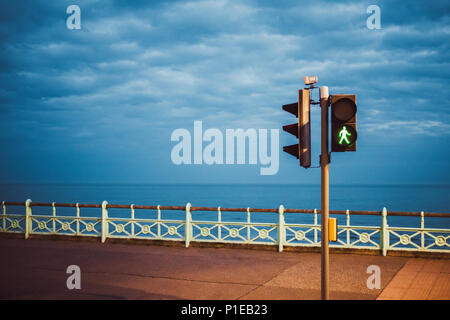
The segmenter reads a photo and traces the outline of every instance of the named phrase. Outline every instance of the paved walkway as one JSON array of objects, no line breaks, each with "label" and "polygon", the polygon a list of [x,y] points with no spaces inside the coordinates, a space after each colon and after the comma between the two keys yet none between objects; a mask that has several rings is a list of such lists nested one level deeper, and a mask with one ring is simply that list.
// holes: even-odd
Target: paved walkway
[{"label": "paved walkway", "polygon": [[378,299],[383,300],[388,300],[392,299],[399,300],[423,300],[427,299],[436,300],[450,300],[450,260],[414,259],[409,259],[405,265],[395,276],[382,292]]},{"label": "paved walkway", "polygon": [[[191,248],[100,243],[94,242],[32,239],[28,240],[7,238],[0,238],[0,299],[7,299],[207,299],[320,299],[320,254],[314,253],[279,252],[243,249]],[[425,298],[448,298],[448,272],[449,260],[441,261],[363,255],[331,254],[330,259],[330,295],[332,299],[376,299],[385,288],[380,298],[397,298],[398,286],[406,286],[403,276],[411,280],[401,298],[409,298],[413,292],[423,293],[425,289],[412,291],[419,284],[430,287]],[[66,270],[69,265],[78,265],[81,269],[81,290],[68,290],[66,286],[67,277]],[[381,289],[369,290],[365,284],[369,275],[365,272],[370,265],[378,265],[381,270]],[[433,277],[427,276],[428,272],[433,273]]]}]

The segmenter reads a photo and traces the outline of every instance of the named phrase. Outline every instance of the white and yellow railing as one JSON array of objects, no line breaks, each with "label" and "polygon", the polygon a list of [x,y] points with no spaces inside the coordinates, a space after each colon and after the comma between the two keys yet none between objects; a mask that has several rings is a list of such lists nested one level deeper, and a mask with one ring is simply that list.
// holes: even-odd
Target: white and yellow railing
[{"label": "white and yellow railing", "polygon": [[[189,203],[185,206],[167,206],[119,205],[109,204],[105,201],[101,204],[35,203],[29,200],[25,202],[2,202],[0,233],[23,233],[26,239],[33,234],[99,237],[103,243],[109,238],[143,239],[154,240],[184,241],[187,248],[191,242],[206,242],[275,245],[281,253],[286,246],[320,247],[320,225],[317,220],[321,210],[286,209],[282,205],[277,209],[231,208],[211,207],[193,207]],[[346,223],[338,226],[337,242],[330,243],[330,247],[380,250],[384,256],[389,251],[416,251],[450,253],[449,228],[425,228],[425,217],[440,218],[450,222],[450,214],[443,213],[405,212],[388,212],[385,207],[382,211],[330,211],[330,214],[345,215]],[[420,227],[394,227],[388,225],[388,216],[420,217]],[[380,225],[374,226],[350,225],[350,219],[352,215],[381,216]],[[312,214],[313,223],[285,223],[285,214]],[[251,216],[256,213],[260,214],[267,213],[275,214],[279,217],[269,222],[253,222]],[[192,212],[214,212],[218,215],[216,220],[193,220]],[[223,212],[240,212],[246,215],[238,221],[224,221]],[[153,211],[154,218],[136,217],[136,210]],[[114,217],[107,211],[112,209],[126,210],[126,216]],[[81,209],[98,210],[95,216],[81,215]],[[163,220],[162,213],[173,212],[180,217]],[[33,212],[32,209],[39,207],[52,208],[44,214]],[[57,208],[70,208],[71,213],[57,215]],[[24,213],[17,213],[20,207],[25,208]]]}]

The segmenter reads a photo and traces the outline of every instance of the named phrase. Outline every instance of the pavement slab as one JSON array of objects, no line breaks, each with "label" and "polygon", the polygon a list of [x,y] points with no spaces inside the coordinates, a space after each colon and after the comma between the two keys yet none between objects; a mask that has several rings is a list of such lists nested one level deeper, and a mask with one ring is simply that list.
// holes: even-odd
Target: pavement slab
[{"label": "pavement slab", "polygon": [[424,259],[410,258],[384,289],[378,298],[381,300],[450,300],[450,259]]},{"label": "pavement slab", "polygon": [[[232,248],[209,248],[144,245],[41,239],[23,239],[3,237],[0,241],[0,299],[209,299],[213,300],[232,299],[320,299],[320,253],[285,252]],[[330,298],[335,299],[376,299],[383,290],[384,298],[395,297],[401,293],[406,299],[415,294],[425,298],[445,296],[449,286],[449,274],[442,271],[448,269],[446,263],[427,259],[413,259],[402,257],[344,254],[330,254]],[[65,271],[69,265],[78,265],[81,270],[81,290],[70,290],[65,286],[68,275]],[[367,268],[371,265],[378,265],[381,271],[381,289],[368,289],[366,283],[368,277]],[[402,290],[407,288],[414,290],[407,294]],[[424,269],[426,274],[418,275]]]}]

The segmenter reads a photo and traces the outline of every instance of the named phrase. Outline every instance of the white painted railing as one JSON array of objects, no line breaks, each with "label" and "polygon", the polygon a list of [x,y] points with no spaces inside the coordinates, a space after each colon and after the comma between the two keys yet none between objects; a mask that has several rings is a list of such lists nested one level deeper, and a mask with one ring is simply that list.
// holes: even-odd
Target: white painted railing
[{"label": "white painted railing", "polygon": [[[99,237],[103,243],[109,238],[143,239],[154,240],[184,241],[187,248],[191,242],[206,242],[275,245],[280,252],[287,246],[320,247],[320,225],[318,221],[319,210],[286,209],[282,205],[277,209],[228,208],[194,207],[189,203],[185,206],[162,206],[112,205],[105,201],[101,204],[77,204],[37,203],[28,200],[24,202],[2,202],[2,210],[0,232],[9,233],[23,233],[27,239],[34,234]],[[330,211],[331,214],[345,215],[347,223],[338,226],[338,240],[331,243],[329,247],[379,250],[385,256],[388,251],[395,250],[450,253],[450,229],[425,228],[425,217],[440,218],[450,222],[450,214],[434,213],[387,212],[385,207],[381,212],[373,211]],[[422,219],[419,228],[388,226],[388,216],[418,216]],[[381,224],[376,226],[350,225],[351,215],[381,216]],[[313,219],[312,224],[298,223],[286,223],[284,216],[288,214],[311,214]],[[266,213],[278,214],[278,221],[264,222],[251,221],[251,216],[256,213],[260,215]],[[192,211],[217,213],[217,220],[193,220]],[[223,212],[241,212],[246,214],[246,218],[241,221],[223,221]],[[162,219],[162,212],[186,213],[183,219]],[[154,218],[137,218],[135,210],[149,210],[157,214]],[[114,217],[108,213],[108,209],[117,209],[126,210],[127,216]],[[51,208],[51,212],[44,214],[31,213],[33,207],[44,207]],[[98,216],[83,216],[80,211],[86,208],[98,210]],[[67,215],[57,215],[57,208],[74,208],[74,213]],[[25,212],[21,214],[15,211],[25,206]]]}]

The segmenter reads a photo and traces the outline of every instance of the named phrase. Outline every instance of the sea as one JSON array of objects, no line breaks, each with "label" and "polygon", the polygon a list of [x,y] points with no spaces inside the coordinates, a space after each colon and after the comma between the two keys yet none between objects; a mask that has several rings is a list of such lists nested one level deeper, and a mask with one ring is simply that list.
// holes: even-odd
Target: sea
[{"label": "sea", "polygon": [[[277,208],[281,205],[287,208],[306,209],[320,209],[321,197],[321,185],[271,185],[241,184],[187,184],[0,184],[0,201],[24,201],[29,198],[34,202],[43,202],[99,204],[105,200],[112,204],[156,205],[167,206],[185,206],[188,202],[193,206],[211,207],[256,208]],[[449,213],[449,218],[425,218],[425,227],[450,229],[450,185],[330,185],[330,210],[358,210],[381,211],[383,207],[387,208],[389,226],[420,227],[420,217],[407,217],[389,216],[389,211],[430,212]],[[382,217],[374,216],[351,216],[351,225],[380,225]],[[313,223],[313,214],[287,213],[285,218],[287,223]],[[251,219],[255,222],[278,222],[278,214],[262,213],[251,213]],[[244,221],[248,218],[246,212],[228,213],[223,212],[221,217],[225,221]],[[217,219],[217,212],[193,212],[193,219],[212,221]],[[163,212],[163,218],[171,219],[175,218],[184,219],[183,212]],[[108,213],[112,216],[125,217],[130,215],[130,210],[116,209]],[[140,210],[135,217],[154,218],[155,212],[151,210]],[[57,208],[59,214],[70,215],[74,214],[74,208]],[[90,211],[89,216],[100,216],[100,209],[82,209]],[[345,215],[335,215],[339,224],[346,224]],[[37,210],[48,212],[52,208],[37,207],[32,211]]]}]

